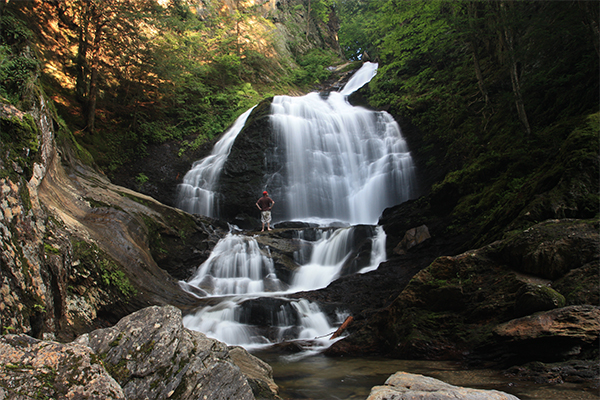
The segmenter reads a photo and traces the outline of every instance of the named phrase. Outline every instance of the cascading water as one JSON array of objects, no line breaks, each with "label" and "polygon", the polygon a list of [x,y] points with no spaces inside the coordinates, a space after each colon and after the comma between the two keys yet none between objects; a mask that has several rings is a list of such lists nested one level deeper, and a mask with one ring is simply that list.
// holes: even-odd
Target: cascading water
[{"label": "cascading water", "polygon": [[[413,164],[397,123],[386,112],[375,112],[350,105],[347,97],[370,80],[376,74],[377,64],[365,63],[340,93],[330,93],[327,97],[314,93],[301,97],[275,96],[270,117],[279,153],[270,156],[282,159],[283,168],[264,176],[278,207],[285,207],[282,219],[309,222],[337,221],[343,228],[313,228],[312,239],[303,239],[303,230],[298,230],[298,239],[304,246],[294,254],[299,269],[286,283],[279,279],[267,248],[261,248],[255,238],[231,233],[218,243],[209,259],[199,267],[195,276],[180,286],[199,297],[210,299],[209,304],[184,317],[184,325],[230,344],[248,347],[291,339],[312,339],[327,335],[334,330],[331,325],[342,322],[343,309],[334,322],[315,305],[305,300],[287,299],[287,293],[323,288],[342,275],[373,270],[385,259],[385,234],[380,226],[351,226],[358,224],[374,225],[385,208],[410,199],[414,184]],[[214,217],[218,215],[218,176],[237,135],[241,131],[251,109],[234,124],[217,144],[210,156],[194,165],[180,187],[178,202],[181,209]],[[358,239],[370,241],[371,260],[356,263],[355,247]]]},{"label": "cascading water", "polygon": [[177,206],[181,209],[193,213],[204,215],[211,217],[218,217],[218,194],[215,190],[221,170],[228,156],[236,138],[242,129],[248,117],[254,108],[254,107],[239,116],[232,126],[224,133],[222,137],[215,145],[211,155],[193,164],[192,169],[183,177],[183,183],[178,187]]},{"label": "cascading water", "polygon": [[331,93],[326,100],[315,92],[300,98],[278,96],[273,99],[271,119],[280,147],[285,150],[286,168],[279,187],[271,190],[274,197],[282,199],[282,206],[286,208],[284,220],[332,219],[355,224],[375,224],[384,209],[409,199],[414,183],[414,174],[412,160],[397,124],[388,113],[371,111],[360,107],[354,107],[348,103],[346,97],[339,93]]}]

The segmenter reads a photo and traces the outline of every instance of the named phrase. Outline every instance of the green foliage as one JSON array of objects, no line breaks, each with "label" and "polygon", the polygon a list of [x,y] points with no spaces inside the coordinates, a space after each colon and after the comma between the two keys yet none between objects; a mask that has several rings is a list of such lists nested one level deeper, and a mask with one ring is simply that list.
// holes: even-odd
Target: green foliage
[{"label": "green foliage", "polygon": [[304,55],[296,57],[301,68],[294,70],[293,82],[302,87],[313,85],[327,79],[331,75],[331,71],[328,70],[328,67],[338,63],[339,57],[333,52],[320,49],[313,49]]},{"label": "green foliage", "polygon": [[374,18],[375,3],[364,0],[344,0],[338,2],[338,6],[340,22],[340,28],[338,33],[340,46],[346,58],[350,60],[359,60],[365,52],[369,54],[373,52],[374,47],[368,32],[370,22],[374,24],[375,16]]},{"label": "green foliage", "polygon": [[0,96],[5,97],[11,104],[17,104],[21,98],[30,88],[32,81],[36,78],[39,67],[39,63],[33,55],[27,45],[32,35],[31,31],[19,20],[10,14],[5,14],[0,17]]},{"label": "green foliage", "polygon": [[328,23],[331,11],[336,2],[335,0],[310,0],[310,4],[311,14],[319,21],[324,23]]},{"label": "green foliage", "polygon": [[148,182],[149,179],[148,176],[143,173],[139,173],[136,177],[136,181],[139,185],[143,185],[144,183]]}]

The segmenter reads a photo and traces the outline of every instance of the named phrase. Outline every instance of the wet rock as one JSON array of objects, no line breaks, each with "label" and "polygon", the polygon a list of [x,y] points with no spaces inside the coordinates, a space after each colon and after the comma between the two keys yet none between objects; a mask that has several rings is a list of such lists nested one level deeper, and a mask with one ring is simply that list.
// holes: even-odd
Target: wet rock
[{"label": "wet rock", "polygon": [[0,338],[0,398],[4,399],[23,400],[34,398],[91,399],[126,399],[124,392],[116,381],[108,373],[103,367],[100,360],[89,347],[74,343],[64,344],[54,342],[37,340],[26,335],[5,335]]},{"label": "wet rock", "polygon": [[281,399],[277,394],[279,389],[273,378],[273,371],[271,366],[254,356],[250,354],[243,348],[236,346],[229,347],[229,352],[232,359],[246,377],[252,388],[254,394],[257,399]]},{"label": "wet rock", "polygon": [[519,400],[515,396],[496,390],[482,390],[455,386],[436,379],[417,374],[413,374],[402,372],[397,372],[386,380],[385,385],[373,387],[367,400],[455,400]]},{"label": "wet rock", "polygon": [[[366,317],[365,322],[359,313],[353,313],[357,321],[349,336],[335,343],[326,351],[332,355],[352,355],[377,353],[400,358],[439,359],[483,359],[501,364],[516,360],[520,362],[556,360],[594,356],[588,341],[568,335],[564,337],[555,333],[553,339],[541,337],[527,343],[537,343],[530,350],[524,340],[510,339],[493,334],[494,327],[531,313],[549,310],[558,311],[566,302],[567,295],[581,304],[592,304],[597,297],[597,256],[590,251],[599,245],[594,221],[565,220],[558,222],[553,221],[540,224],[482,248],[468,251],[453,257],[440,256],[427,267],[414,275],[409,283],[388,307]],[[558,266],[555,271],[573,269],[557,281],[544,278],[543,266],[546,261]],[[536,261],[541,274],[524,274],[512,259]],[[566,308],[564,319],[573,318],[579,320],[579,316],[568,317],[569,312],[581,313],[575,309]],[[341,280],[328,288],[328,292],[345,283]],[[420,247],[415,251],[408,252],[405,257],[424,252]],[[314,296],[323,304],[328,295]],[[555,350],[541,344],[545,341],[556,346]],[[555,250],[545,242],[558,243]],[[568,240],[572,248],[565,247],[563,240]],[[426,249],[435,239],[423,243]],[[513,258],[506,258],[505,254],[512,254]]]},{"label": "wet rock", "polygon": [[403,254],[410,249],[415,246],[431,238],[429,231],[426,225],[421,225],[421,226],[414,228],[409,229],[405,234],[403,238],[394,249],[394,253],[399,254]]},{"label": "wet rock", "polygon": [[598,221],[556,220],[549,220],[529,228],[524,231],[505,240],[498,250],[499,260],[516,270],[550,279],[558,279],[573,269],[578,268],[593,260],[598,258],[598,248],[600,241],[598,232],[600,226]]},{"label": "wet rock", "polygon": [[600,377],[600,365],[597,360],[572,360],[567,362],[551,363],[533,362],[518,366],[514,366],[505,371],[505,375],[517,378],[521,380],[533,381],[540,384],[559,384],[567,382],[579,383],[588,382],[597,382]]},{"label": "wet rock", "polygon": [[553,287],[560,293],[564,295],[566,299],[566,305],[600,304],[600,292],[598,289],[598,282],[600,282],[600,264],[598,260],[595,260],[571,271],[563,277],[553,283]]},{"label": "wet rock", "polygon": [[[271,139],[271,126],[269,120],[269,115],[272,98],[262,101],[251,113],[242,131],[238,134],[229,156],[224,164],[220,178],[218,191],[221,217],[231,223],[236,223],[236,218],[239,214],[242,221],[248,221],[248,216],[260,219],[260,213],[255,204],[264,189],[270,190],[263,181],[265,170],[265,155],[274,152],[274,145]],[[280,208],[278,204],[279,198],[273,197],[275,204],[272,211],[273,219],[277,221]]]}]

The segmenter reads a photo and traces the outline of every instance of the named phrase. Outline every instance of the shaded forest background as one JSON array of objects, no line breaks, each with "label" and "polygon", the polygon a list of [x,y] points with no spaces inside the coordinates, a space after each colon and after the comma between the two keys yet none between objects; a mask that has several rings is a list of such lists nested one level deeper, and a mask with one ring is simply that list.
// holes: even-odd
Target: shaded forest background
[{"label": "shaded forest background", "polygon": [[[53,100],[60,139],[72,143],[81,159],[109,175],[148,156],[148,146],[174,142],[181,156],[213,141],[237,116],[261,100],[277,94],[301,94],[332,77],[334,65],[355,68],[366,58],[380,63],[378,75],[361,94],[361,103],[391,112],[409,132],[411,149],[432,186],[423,206],[441,208],[451,215],[446,234],[470,229],[480,243],[491,241],[511,224],[513,229],[549,217],[592,217],[598,214],[598,178],[583,188],[568,187],[568,178],[584,170],[598,170],[599,92],[599,3],[590,1],[432,1],[294,0],[271,2],[167,0],[55,0],[0,1],[0,95],[3,101],[25,110],[33,97],[41,95]],[[558,197],[570,197],[569,190],[585,193],[586,201],[568,205],[568,198],[552,216],[524,208],[540,193],[557,186],[560,180],[566,183]],[[134,177],[140,185],[150,179],[142,170]],[[521,222],[514,222],[518,216],[528,214]]]}]

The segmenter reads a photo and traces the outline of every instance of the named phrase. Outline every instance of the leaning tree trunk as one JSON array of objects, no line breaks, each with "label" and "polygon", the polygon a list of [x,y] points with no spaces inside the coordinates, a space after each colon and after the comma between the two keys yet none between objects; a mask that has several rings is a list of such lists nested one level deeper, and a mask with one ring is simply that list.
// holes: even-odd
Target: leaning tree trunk
[{"label": "leaning tree trunk", "polygon": [[504,46],[508,55],[509,70],[515,102],[519,119],[523,126],[527,135],[531,134],[531,129],[528,120],[524,105],[520,83],[519,76],[519,72],[517,60],[515,55],[514,42],[514,35],[506,15],[508,6],[502,0],[499,5],[499,14],[501,25],[499,36],[500,41],[504,42]]},{"label": "leaning tree trunk", "polygon": [[99,76],[98,72],[100,60],[100,49],[103,25],[102,23],[97,23],[93,47],[93,57],[90,69],[90,77],[88,97],[86,112],[86,130],[89,134],[93,134],[95,130],[95,114],[97,101],[98,83]]},{"label": "leaning tree trunk", "polygon": [[504,31],[510,59],[510,73],[515,102],[519,118],[525,129],[527,135],[531,134],[531,131],[527,116],[525,109],[519,80],[518,67],[514,53],[513,39],[512,35],[505,26]]}]

